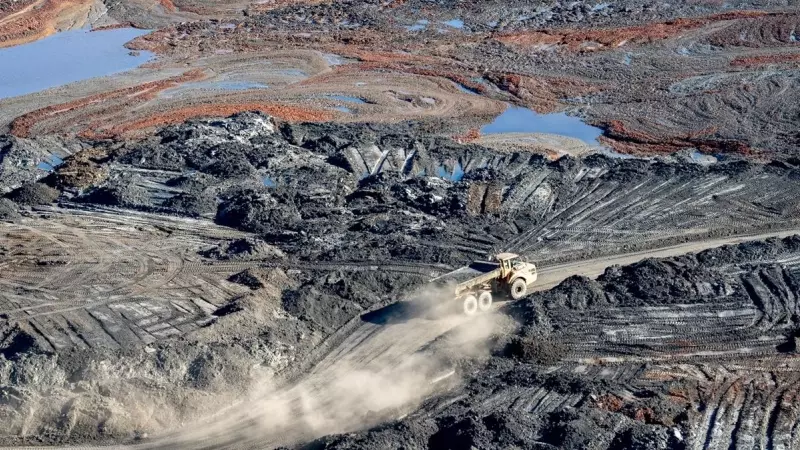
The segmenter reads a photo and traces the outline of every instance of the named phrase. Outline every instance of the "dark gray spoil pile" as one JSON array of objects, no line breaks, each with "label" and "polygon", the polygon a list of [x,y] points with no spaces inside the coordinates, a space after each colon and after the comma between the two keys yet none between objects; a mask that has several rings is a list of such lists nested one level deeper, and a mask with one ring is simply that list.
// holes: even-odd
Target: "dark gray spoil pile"
[{"label": "dark gray spoil pile", "polygon": [[[725,246],[666,260],[650,259],[628,266],[615,266],[608,269],[596,280],[580,277],[569,278],[553,289],[532,297],[534,302],[547,309],[586,310],[611,307],[638,307],[699,302],[730,301],[734,298],[752,302],[760,308],[775,314],[776,305],[771,305],[771,300],[762,296],[760,289],[754,287],[751,277],[755,274],[773,272],[781,274],[769,281],[769,292],[782,296],[799,291],[795,261],[789,259],[800,252],[800,237],[794,236],[789,238],[749,242],[734,246]],[[785,318],[793,324],[800,319],[792,314]],[[529,310],[530,302],[519,303],[523,311]],[[780,305],[780,308],[793,308],[792,303]]]},{"label": "dark gray spoil pile", "polygon": [[[503,250],[518,251],[541,261],[645,248],[683,239],[690,233],[713,235],[786,226],[797,221],[800,208],[794,199],[800,184],[800,170],[789,161],[759,164],[731,158],[709,165],[690,163],[680,155],[649,160],[612,158],[596,154],[580,159],[565,157],[553,162],[528,153],[500,153],[480,146],[458,144],[449,139],[424,134],[416,125],[308,124],[279,126],[263,114],[244,113],[226,119],[198,120],[163,129],[150,139],[113,146],[94,170],[110,173],[96,184],[80,190],[64,189],[65,196],[85,205],[124,207],[154,212],[212,219],[220,224],[255,233],[287,253],[309,260],[399,260],[457,265]],[[452,177],[458,166],[464,171],[463,178]]]},{"label": "dark gray spoil pile", "polygon": [[219,260],[252,260],[267,259],[284,256],[279,250],[263,241],[256,238],[243,238],[225,242],[220,245],[201,252],[204,257]]},{"label": "dark gray spoil pile", "polygon": [[9,220],[17,218],[19,216],[18,209],[17,205],[9,199],[4,198],[0,198],[0,220]]},{"label": "dark gray spoil pile", "polygon": [[[647,380],[647,374],[661,367],[696,367],[709,375],[727,367],[725,360],[679,355],[695,345],[703,349],[747,347],[759,341],[769,343],[740,356],[738,364],[766,365],[770,359],[791,362],[800,325],[797,312],[800,308],[800,236],[719,248],[675,258],[645,261],[630,266],[609,268],[597,281],[572,277],[548,292],[538,293],[503,309],[520,323],[518,334],[497,339],[493,356],[484,362],[464,362],[461,368],[467,380],[466,385],[428,402],[408,417],[366,431],[327,437],[296,447],[303,450],[364,449],[372,448],[481,449],[684,449],[707,438],[701,430],[704,414],[727,408],[729,414],[716,416],[707,432],[735,425],[737,415],[757,415],[774,388],[763,384],[743,385],[743,402],[731,397],[727,403],[714,396],[714,381]],[[676,305],[674,312],[687,311],[690,304],[708,311],[732,311],[737,303],[762,318],[733,333],[709,319],[696,318],[693,324],[674,319],[670,331],[684,340],[678,347],[667,338],[611,342],[609,329],[663,327],[662,321],[648,316],[643,308]],[[721,432],[710,439],[721,439],[733,448],[759,439],[770,440],[782,432],[775,428],[743,428],[736,434]],[[588,346],[595,357],[613,356],[629,360],[601,365],[593,372],[576,359]],[[768,372],[780,390],[794,381],[778,364],[775,371]],[[669,362],[636,362],[635,357],[666,355],[675,354]],[[795,423],[791,411],[775,412],[774,424]],[[617,319],[626,311],[630,313],[622,322]],[[774,262],[782,260],[793,261],[783,266]],[[720,310],[708,305],[725,305]]]},{"label": "dark gray spoil pile", "polygon": [[[287,270],[267,267],[242,272],[229,279],[250,291],[211,312],[200,329],[141,348],[70,350],[58,355],[41,350],[27,326],[0,321],[0,422],[9,424],[8,444],[131,440],[130,423],[142,423],[142,429],[167,429],[216,411],[219,404],[241,393],[254,371],[279,372],[302,362],[330,334],[372,306],[387,304],[430,278],[429,263],[443,263],[455,267],[501,250],[517,251],[539,262],[583,258],[717,235],[792,226],[798,220],[800,171],[790,160],[759,164],[731,158],[711,165],[694,164],[681,157],[625,160],[596,155],[552,161],[527,153],[502,153],[420,133],[413,125],[278,125],[264,115],[248,113],[224,119],[200,120],[165,128],[146,141],[91,144],[99,152],[77,184],[59,183],[69,175],[58,167],[36,186],[57,186],[62,205],[87,209],[112,207],[203,218],[256,234],[248,239],[231,239],[201,253],[210,263],[227,264],[258,259],[286,263]],[[609,271],[596,282],[575,278],[510,310],[523,323],[518,335],[497,343],[496,355],[485,365],[464,364],[471,371],[463,400],[431,404],[401,422],[364,434],[326,439],[331,448],[370,447],[369,442],[441,449],[448,441],[457,447],[560,445],[559,438],[576,449],[591,441],[601,448],[679,446],[687,436],[687,419],[661,402],[669,383],[640,384],[646,363],[584,364],[581,358],[632,355],[641,358],[681,350],[681,343],[657,341],[674,332],[678,311],[651,311],[639,305],[672,308],[689,301],[707,323],[699,328],[726,331],[697,345],[704,351],[729,351],[732,345],[771,353],[792,343],[797,285],[792,271],[779,266],[795,252],[793,241],[749,247],[701,266],[692,256]],[[341,272],[336,266],[378,263],[399,264],[398,271]],[[156,424],[150,416],[131,418],[131,403],[147,411],[163,411]],[[689,414],[702,408],[704,398],[697,396],[679,405]],[[723,326],[731,309],[741,330],[732,333]],[[615,336],[620,320],[639,326]],[[29,422],[27,413],[42,404],[50,405]],[[536,377],[556,366],[554,382]],[[563,372],[578,380],[560,388]],[[465,173],[460,181],[450,176],[459,165]],[[615,380],[599,368],[623,374]],[[18,437],[24,434],[37,436],[35,442]]]},{"label": "dark gray spoil pile", "polygon": [[59,191],[41,183],[27,183],[7,194],[7,198],[13,201],[19,205],[33,206],[38,205],[44,205],[53,203],[60,195]]}]

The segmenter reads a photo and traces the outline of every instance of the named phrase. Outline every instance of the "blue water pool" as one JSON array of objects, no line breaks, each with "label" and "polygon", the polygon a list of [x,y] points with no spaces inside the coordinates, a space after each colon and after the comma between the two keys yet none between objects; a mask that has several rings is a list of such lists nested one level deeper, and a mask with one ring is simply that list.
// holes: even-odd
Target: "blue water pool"
[{"label": "blue water pool", "polygon": [[304,71],[300,69],[282,69],[277,72],[281,75],[292,77],[298,77],[307,78],[308,74]]},{"label": "blue water pool", "polygon": [[0,98],[19,96],[78,81],[112,74],[132,69],[151,59],[153,54],[149,52],[140,52],[135,56],[122,45],[135,38],[148,33],[148,31],[130,28],[109,30],[93,32],[86,30],[77,30],[62,32],[32,43],[0,50]]},{"label": "blue water pool", "polygon": [[544,133],[557,134],[576,138],[593,145],[597,143],[597,139],[602,133],[601,129],[584,123],[580,118],[567,115],[563,113],[539,114],[527,108],[510,106],[491,123],[484,126],[480,130],[482,134],[487,135],[503,133]]},{"label": "blue water pool", "polygon": [[[461,180],[465,173],[462,167],[460,162],[456,162],[455,166],[453,168],[451,172],[445,165],[440,165],[437,170],[437,176],[448,180],[457,182]],[[423,170],[419,176],[425,176]]]},{"label": "blue water pool", "polygon": [[39,169],[44,170],[50,172],[54,170],[63,163],[63,159],[59,156],[55,154],[51,154],[48,161],[44,161],[40,162],[37,166]]},{"label": "blue water pool", "polygon": [[441,22],[444,24],[450,27],[454,28],[461,29],[465,26],[463,20],[458,19],[454,19],[452,20]]}]

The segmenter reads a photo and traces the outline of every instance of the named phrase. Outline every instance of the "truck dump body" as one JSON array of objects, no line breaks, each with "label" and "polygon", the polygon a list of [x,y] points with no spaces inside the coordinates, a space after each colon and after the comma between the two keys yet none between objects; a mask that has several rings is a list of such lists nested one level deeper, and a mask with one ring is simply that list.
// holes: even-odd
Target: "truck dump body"
[{"label": "truck dump body", "polygon": [[423,293],[422,297],[439,299],[449,297],[457,302],[465,314],[472,315],[481,312],[487,312],[491,311],[494,295],[509,297],[514,300],[519,300],[526,295],[528,286],[537,280],[537,273],[535,265],[521,259],[519,255],[511,253],[500,253],[495,256],[496,262],[482,261],[476,261],[467,266],[455,270],[432,280],[429,286],[434,288]]},{"label": "truck dump body", "polygon": [[499,263],[492,262],[476,261],[469,265],[453,271],[433,280],[434,283],[441,285],[452,285],[455,289],[460,290],[484,283],[500,276],[500,267]]}]

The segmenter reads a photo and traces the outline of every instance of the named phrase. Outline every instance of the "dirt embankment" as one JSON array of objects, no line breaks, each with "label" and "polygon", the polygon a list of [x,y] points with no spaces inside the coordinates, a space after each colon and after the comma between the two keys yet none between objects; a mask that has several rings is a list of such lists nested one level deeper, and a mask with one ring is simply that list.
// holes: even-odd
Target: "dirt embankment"
[{"label": "dirt embankment", "polygon": [[134,122],[115,125],[101,132],[89,131],[82,133],[83,136],[95,138],[102,137],[112,137],[124,135],[130,135],[142,130],[146,130],[166,125],[178,124],[190,119],[206,117],[227,116],[239,113],[257,111],[276,117],[282,120],[296,122],[320,122],[329,120],[334,116],[331,112],[277,104],[246,103],[242,104],[203,105],[192,107],[185,107],[162,114],[153,116]]},{"label": "dirt embankment", "polygon": [[[0,439],[4,445],[47,444],[86,442],[127,442],[155,432],[168,432],[212,415],[279,381],[276,374],[297,364],[335,330],[371,306],[389,301],[407,288],[425,281],[421,275],[388,271],[358,271],[341,264],[317,267],[312,264],[287,261],[281,252],[256,238],[224,238],[232,233],[208,223],[140,216],[138,228],[119,223],[114,215],[71,214],[59,210],[56,228],[51,214],[47,219],[26,213],[25,225],[3,225],[3,253],[13,248],[17,264],[0,278],[4,314],[0,322],[0,385],[5,399],[0,408],[4,432]],[[48,237],[63,243],[50,251],[34,235],[47,227]],[[37,291],[25,276],[32,270],[50,287]],[[115,292],[114,299],[81,290],[87,284]],[[6,298],[9,288],[28,300],[13,309]],[[43,308],[36,300],[41,295],[56,299]],[[261,265],[277,259],[285,269]],[[148,267],[153,271],[137,273],[137,267]],[[131,285],[130,273],[139,281]]]},{"label": "dirt embankment", "polygon": [[23,44],[43,38],[63,29],[78,28],[84,25],[96,0],[37,0],[25,2],[11,2],[12,8],[0,12],[0,48]]},{"label": "dirt embankment", "polygon": [[19,137],[28,137],[33,127],[39,122],[49,117],[92,105],[97,105],[113,99],[122,98],[128,106],[150,99],[160,91],[176,85],[177,83],[202,79],[204,75],[201,71],[189,71],[180,76],[119,90],[87,97],[66,103],[47,107],[28,113],[13,120],[10,127],[10,134]]},{"label": "dirt embankment", "polygon": [[792,53],[788,54],[778,54],[758,56],[744,57],[737,58],[731,61],[731,66],[740,67],[755,67],[768,65],[787,64],[797,64],[800,60],[800,54]]},{"label": "dirt embankment", "polygon": [[502,35],[495,37],[501,43],[512,45],[537,48],[565,46],[569,51],[595,51],[605,49],[611,49],[630,44],[637,45],[646,44],[674,37],[681,33],[723,21],[758,18],[771,15],[770,13],[759,11],[736,11],[699,18],[689,18],[660,23],[653,23],[639,26],[590,30],[580,30],[560,29],[518,33]]}]

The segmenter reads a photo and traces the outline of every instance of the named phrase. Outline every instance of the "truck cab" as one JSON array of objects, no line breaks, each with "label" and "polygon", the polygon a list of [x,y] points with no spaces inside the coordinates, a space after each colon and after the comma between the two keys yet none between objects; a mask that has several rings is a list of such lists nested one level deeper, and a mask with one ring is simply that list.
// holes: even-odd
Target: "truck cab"
[{"label": "truck cab", "polygon": [[[495,282],[503,285],[511,298],[517,300],[523,297],[527,294],[527,287],[535,282],[538,276],[537,270],[535,265],[524,260],[519,255],[512,253],[500,253],[494,257],[500,265],[500,276]],[[498,285],[497,291],[502,290]]]}]

